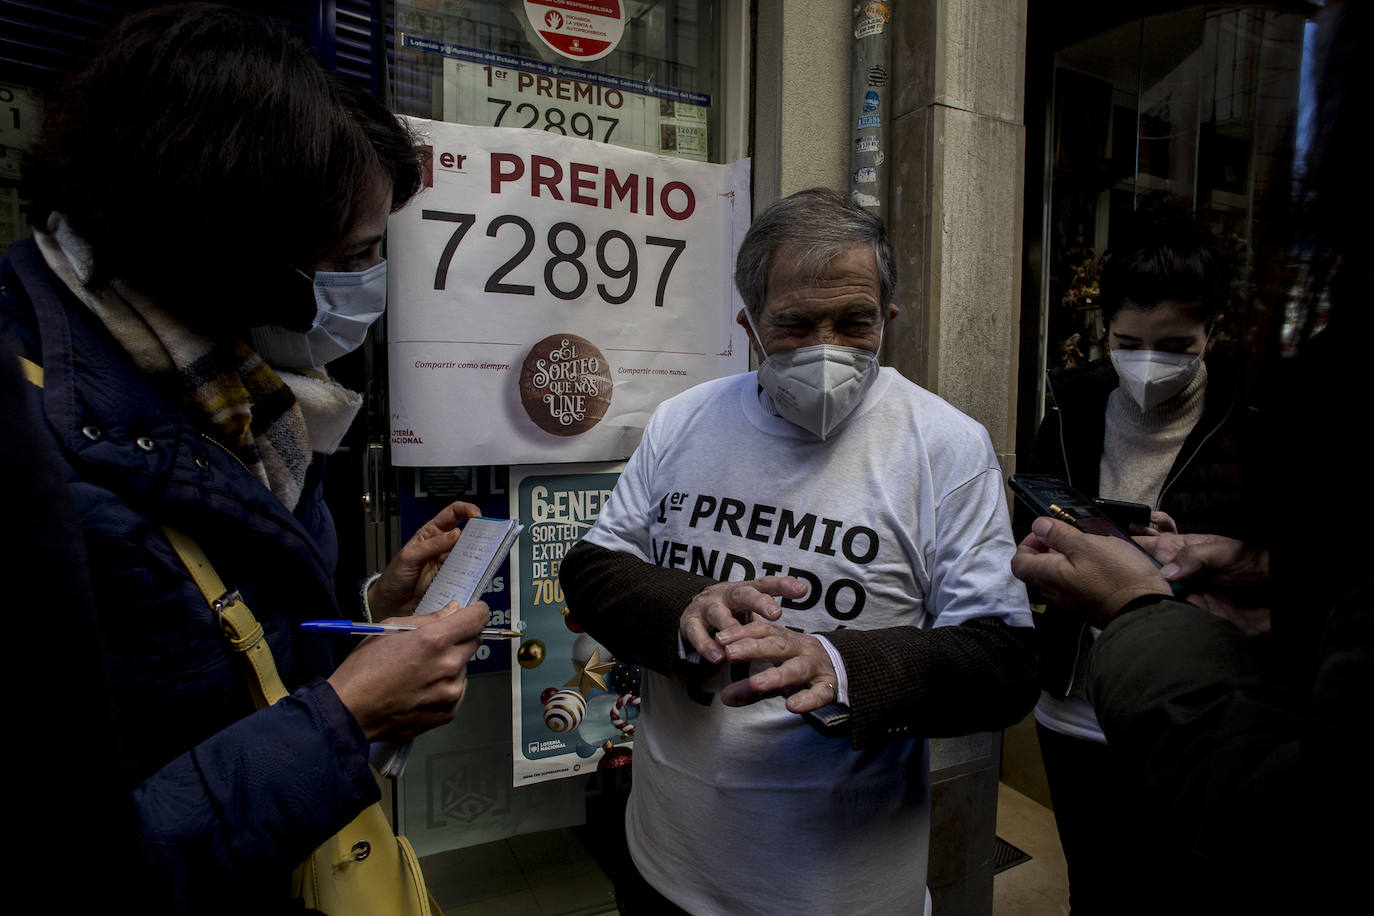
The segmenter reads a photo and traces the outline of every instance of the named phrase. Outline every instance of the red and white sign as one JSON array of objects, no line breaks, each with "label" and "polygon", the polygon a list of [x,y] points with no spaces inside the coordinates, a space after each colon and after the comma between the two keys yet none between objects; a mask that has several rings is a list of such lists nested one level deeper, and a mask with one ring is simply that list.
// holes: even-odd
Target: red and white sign
[{"label": "red and white sign", "polygon": [[543,42],[558,53],[569,58],[585,61],[599,60],[615,49],[624,33],[624,11],[620,0],[525,0],[524,6],[528,20]]},{"label": "red and white sign", "polygon": [[736,251],[749,225],[749,162],[718,165],[665,157],[547,131],[465,125],[411,118],[406,122],[433,154],[427,186],[389,220],[387,320],[392,463],[402,467],[556,463],[617,460],[631,455],[657,403],[702,381],[747,370],[747,347],[735,316],[743,305],[732,284]]}]

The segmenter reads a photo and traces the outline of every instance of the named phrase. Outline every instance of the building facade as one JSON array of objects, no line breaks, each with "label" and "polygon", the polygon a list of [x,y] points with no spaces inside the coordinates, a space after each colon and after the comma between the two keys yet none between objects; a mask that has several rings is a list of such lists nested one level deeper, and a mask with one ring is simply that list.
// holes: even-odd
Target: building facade
[{"label": "building facade", "polygon": [[[1286,280],[1254,269],[1275,251],[1264,230],[1266,191],[1291,165],[1307,6],[1300,4],[1128,4],[1104,13],[1094,5],[1012,0],[628,0],[620,4],[623,34],[614,54],[576,65],[602,75],[663,85],[709,98],[635,132],[619,125],[621,144],[716,163],[751,157],[753,209],[808,186],[852,188],[856,118],[853,85],[855,42],[880,31],[888,42],[886,74],[868,76],[886,131],[886,197],[877,203],[899,253],[901,315],[885,337],[883,361],[985,424],[1008,476],[1042,413],[1043,375],[1077,345],[1084,359],[1098,354],[1100,324],[1091,312],[1091,267],[1109,247],[1113,218],[1153,191],[1181,196],[1209,215],[1238,252],[1238,294],[1281,311]],[[392,798],[395,817],[421,853],[435,893],[452,912],[478,912],[500,900],[544,913],[597,913],[610,908],[604,869],[624,834],[618,818],[629,782],[621,770],[513,789],[508,778],[509,674],[476,676],[457,723],[419,753]],[[275,2],[236,3],[279,16],[299,27],[327,63],[369,86],[403,115],[596,134],[620,109],[542,91],[536,81],[473,82],[483,54],[557,62],[521,3],[508,0],[311,0]],[[368,394],[367,421],[354,431],[330,473],[345,562],[361,576],[385,562],[425,499],[504,494],[506,468],[397,468],[387,460],[385,347],[381,339],[337,368],[339,376]],[[986,734],[932,742],[932,896],[940,913],[990,914],[997,783],[1003,775],[1036,796],[1035,750],[1013,729],[1014,758],[1004,765],[1003,736]],[[34,143],[43,97],[58,72],[81,57],[81,43],[138,3],[55,2],[42,8],[0,1],[0,244],[23,235],[22,153]]]}]

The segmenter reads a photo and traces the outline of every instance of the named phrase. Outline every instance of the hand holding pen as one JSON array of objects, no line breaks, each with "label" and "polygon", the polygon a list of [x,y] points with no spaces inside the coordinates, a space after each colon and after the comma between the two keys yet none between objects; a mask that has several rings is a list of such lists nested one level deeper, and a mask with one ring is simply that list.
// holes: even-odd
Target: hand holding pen
[{"label": "hand holding pen", "polygon": [[[490,609],[480,600],[462,609],[453,601],[438,612],[421,618],[390,618],[380,624],[355,624],[382,629],[380,633],[364,635],[407,635],[402,639],[361,639],[327,680],[344,706],[351,712],[369,741],[407,739],[451,720],[465,692],[467,663],[480,647],[481,631],[490,620]],[[393,628],[410,625],[416,632]]]}]

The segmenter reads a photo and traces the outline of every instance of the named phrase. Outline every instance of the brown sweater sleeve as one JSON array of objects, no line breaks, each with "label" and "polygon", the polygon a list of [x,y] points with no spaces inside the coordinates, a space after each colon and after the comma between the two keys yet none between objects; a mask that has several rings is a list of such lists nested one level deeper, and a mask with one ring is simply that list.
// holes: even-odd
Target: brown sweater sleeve
[{"label": "brown sweater sleeve", "polygon": [[629,553],[611,550],[583,541],[576,544],[565,556],[560,567],[560,581],[572,619],[619,658],[635,662],[663,674],[669,674],[679,662],[679,626],[680,616],[695,595],[714,583],[713,579],[648,563]]}]

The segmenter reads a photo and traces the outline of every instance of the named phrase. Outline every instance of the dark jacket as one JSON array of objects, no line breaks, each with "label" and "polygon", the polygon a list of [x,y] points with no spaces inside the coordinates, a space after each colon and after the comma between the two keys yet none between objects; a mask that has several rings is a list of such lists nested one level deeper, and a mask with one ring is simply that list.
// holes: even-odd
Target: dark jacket
[{"label": "dark jacket", "polygon": [[[1333,606],[1274,607],[1274,613],[1299,613],[1319,648],[1309,679],[1294,685],[1286,662],[1275,666],[1272,641],[1247,637],[1231,623],[1184,602],[1163,598],[1139,598],[1108,625],[1092,649],[1086,690],[1127,783],[1153,814],[1148,843],[1180,866],[1158,877],[1180,913],[1331,913],[1347,911],[1365,883],[1369,824],[1374,808],[1368,788],[1368,764],[1374,745],[1369,724],[1374,702],[1374,591],[1366,585],[1349,590]],[[1356,569],[1345,569],[1345,584],[1364,578]]]},{"label": "dark jacket", "polygon": [[[1185,440],[1168,474],[1156,508],[1170,514],[1183,533],[1207,533],[1242,538],[1253,529],[1247,485],[1247,463],[1253,463],[1257,414],[1238,397],[1239,356],[1217,347],[1207,358],[1208,377],[1202,416]],[[1119,379],[1108,357],[1051,374],[1048,381],[1053,404],[1039,427],[1030,455],[1017,468],[1027,474],[1048,474],[1066,479],[1076,490],[1090,498],[1098,496],[1100,464],[1104,446],[1106,406],[1109,394],[1118,387]],[[1042,687],[1054,695],[1064,697],[1072,683],[1075,665],[1086,627],[1079,619],[1050,608],[1045,613],[1035,615],[1037,644],[1040,651]],[[1026,535],[1034,516],[1018,502],[1014,511],[1014,526],[1018,540]]]},{"label": "dark jacket", "polygon": [[[321,498],[318,460],[293,515],[230,453],[180,407],[179,393],[160,391],[48,267],[32,239],[10,245],[0,266],[0,332],[15,350],[43,368],[43,387],[29,390],[29,409],[52,439],[84,536],[122,746],[123,777],[135,803],[140,833],[162,851],[169,865],[168,888],[188,909],[219,911],[251,905],[266,911],[284,898],[290,869],[380,794],[366,764],[367,739],[323,677],[333,670],[337,645],[297,630],[300,619],[338,616],[333,581],[338,552],[331,518]],[[197,540],[228,587],[238,589],[262,625],[290,697],[270,709],[255,712],[243,672],[232,663],[213,613],[161,531],[163,524],[181,528]],[[63,727],[63,710],[52,710],[53,727]],[[36,568],[25,574],[46,577],[54,571]],[[62,652],[53,651],[50,665],[62,664]]]}]

